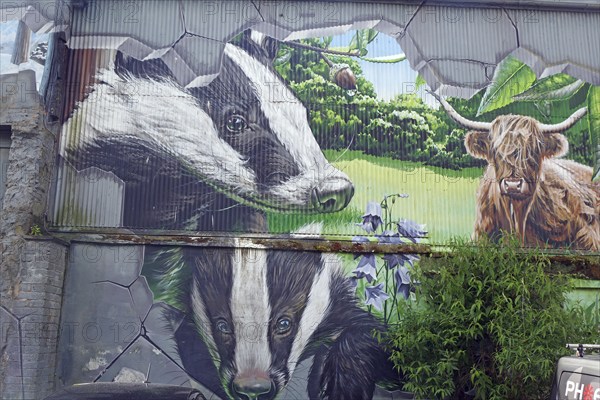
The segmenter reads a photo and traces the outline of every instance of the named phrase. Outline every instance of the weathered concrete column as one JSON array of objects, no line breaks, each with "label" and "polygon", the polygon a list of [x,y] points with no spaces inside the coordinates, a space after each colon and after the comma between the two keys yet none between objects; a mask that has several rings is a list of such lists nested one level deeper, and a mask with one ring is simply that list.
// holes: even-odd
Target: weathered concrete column
[{"label": "weathered concrete column", "polygon": [[27,235],[35,224],[42,228],[55,157],[55,135],[46,129],[43,122],[44,114],[35,82],[35,74],[30,69],[11,75],[2,75],[2,105],[0,113],[0,124],[11,126],[12,134],[5,194],[0,215],[0,399],[41,399],[53,390],[63,281],[66,259],[66,247],[47,239],[32,238]]},{"label": "weathered concrete column", "polygon": [[60,331],[59,324],[66,256],[66,247],[53,241],[49,238],[27,238],[20,242],[18,266],[18,275],[11,292],[12,298],[4,298],[0,313],[2,321],[2,364],[3,378],[2,399],[40,399],[54,391],[58,338]]}]

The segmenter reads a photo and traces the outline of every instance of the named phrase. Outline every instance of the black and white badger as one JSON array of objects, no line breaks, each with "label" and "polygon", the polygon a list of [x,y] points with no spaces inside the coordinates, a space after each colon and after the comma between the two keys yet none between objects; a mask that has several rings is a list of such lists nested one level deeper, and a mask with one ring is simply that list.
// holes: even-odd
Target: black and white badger
[{"label": "black and white badger", "polygon": [[[307,388],[310,399],[371,399],[377,381],[399,381],[387,356],[374,337],[374,331],[383,331],[383,325],[369,313],[359,307],[354,290],[338,256],[313,252],[267,250],[259,248],[245,248],[237,238],[230,249],[177,248],[184,254],[164,271],[174,304],[188,315],[175,336],[184,368],[189,375],[222,396],[240,400],[261,399],[274,399],[288,383],[299,362],[314,355],[314,362],[309,375]],[[320,228],[315,224],[303,228],[302,233],[316,234]],[[211,379],[212,362],[216,368]]]},{"label": "black and white badger", "polygon": [[353,186],[346,175],[332,166],[324,157],[309,126],[306,109],[286,86],[270,64],[276,52],[267,37],[247,32],[238,45],[226,44],[220,74],[211,83],[203,87],[185,89],[178,85],[161,59],[141,61],[118,54],[113,68],[100,71],[86,99],[77,105],[72,115],[63,127],[60,149],[61,156],[78,170],[94,167],[111,172],[125,182],[124,227],[140,228],[245,231],[260,223],[261,210],[318,213],[339,211],[348,204],[353,195]]}]

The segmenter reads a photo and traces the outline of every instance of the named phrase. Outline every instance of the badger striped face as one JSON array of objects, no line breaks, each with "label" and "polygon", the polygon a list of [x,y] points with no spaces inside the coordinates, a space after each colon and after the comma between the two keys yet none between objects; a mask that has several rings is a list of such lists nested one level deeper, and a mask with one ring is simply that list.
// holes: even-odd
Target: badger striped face
[{"label": "badger striped face", "polygon": [[118,71],[104,70],[97,75],[98,82],[85,100],[78,105],[72,116],[64,126],[60,153],[68,159],[78,157],[79,152],[89,158],[92,165],[113,172],[124,181],[135,181],[143,186],[154,184],[154,176],[143,169],[149,169],[153,158],[164,164],[164,160],[173,160],[175,175],[192,175],[215,192],[223,194],[236,202],[260,209],[281,211],[330,212],[341,210],[350,202],[354,189],[347,176],[327,162],[310,130],[305,107],[299,102],[271,68],[241,48],[228,44],[225,48],[221,71],[218,77],[206,87],[184,89],[167,76],[155,76],[160,67],[149,62],[131,61]]},{"label": "badger striped face", "polygon": [[296,366],[306,349],[313,334],[327,316],[330,304],[330,286],[333,274],[340,269],[338,258],[307,252],[290,252],[237,248],[233,250],[199,251],[193,256],[195,263],[190,300],[190,307],[197,329],[212,353],[224,388],[233,399],[273,399],[288,382]]},{"label": "badger striped face", "polygon": [[197,97],[214,122],[221,138],[240,154],[244,162],[239,164],[239,168],[246,171],[244,175],[254,177],[255,191],[245,199],[259,206],[281,210],[296,210],[320,212],[338,211],[347,205],[353,194],[353,187],[347,176],[327,162],[318,145],[309,126],[306,109],[270,67],[239,47],[229,44],[225,48],[221,72],[218,77],[207,87],[192,89],[192,93]]}]

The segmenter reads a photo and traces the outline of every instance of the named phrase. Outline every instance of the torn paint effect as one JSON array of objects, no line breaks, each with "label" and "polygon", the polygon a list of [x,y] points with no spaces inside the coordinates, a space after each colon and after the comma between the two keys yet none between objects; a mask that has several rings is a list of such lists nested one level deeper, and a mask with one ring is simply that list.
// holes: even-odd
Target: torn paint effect
[{"label": "torn paint effect", "polygon": [[133,383],[146,383],[146,376],[141,372],[127,367],[123,367],[115,377],[112,382]]},{"label": "torn paint effect", "polygon": [[94,371],[99,369],[107,365],[108,363],[109,362],[105,358],[101,356],[97,356],[97,357],[92,358],[85,364],[84,369],[85,370],[90,371]]}]

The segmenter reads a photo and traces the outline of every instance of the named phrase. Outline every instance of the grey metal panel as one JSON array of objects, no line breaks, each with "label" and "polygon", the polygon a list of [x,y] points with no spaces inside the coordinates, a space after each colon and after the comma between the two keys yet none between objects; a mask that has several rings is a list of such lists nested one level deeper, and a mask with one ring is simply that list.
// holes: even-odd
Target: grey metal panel
[{"label": "grey metal panel", "polygon": [[516,26],[519,34],[520,46],[513,54],[526,63],[540,76],[549,75],[560,72],[564,72],[596,85],[600,85],[600,13],[564,13],[544,11],[538,11],[534,13],[522,10],[511,10],[509,13]]},{"label": "grey metal panel", "polygon": [[76,12],[71,28],[71,35],[79,39],[74,39],[71,47],[78,48],[115,48],[116,45],[125,47],[131,55],[140,58],[148,57],[154,50],[166,49],[171,46],[185,34],[183,19],[178,2],[164,1],[126,2],[118,0],[107,0],[105,1],[92,1],[84,8]]},{"label": "grey metal panel", "polygon": [[264,3],[260,9],[264,22],[251,27],[280,40],[296,40],[300,38],[324,36],[342,34],[350,30],[369,28],[379,29],[383,32],[393,36],[399,34],[418,8],[418,4],[411,5],[401,4],[379,4],[374,2],[347,4],[343,4],[328,2],[276,2],[272,4]]},{"label": "grey metal panel", "polygon": [[573,10],[582,9],[590,9],[595,10],[600,9],[600,3],[596,0],[511,0],[488,0],[484,1],[478,0],[440,0],[438,1],[428,1],[427,4],[454,4],[460,6],[486,7],[493,6],[518,7],[554,9],[569,9]]},{"label": "grey metal panel", "polygon": [[497,9],[492,11],[484,9],[426,6],[418,10],[404,34],[398,40],[412,67],[422,75],[433,90],[437,90],[446,95],[468,97],[489,84],[496,64],[504,58],[518,46],[518,38],[516,30],[509,17],[504,11]]},{"label": "grey metal panel", "polygon": [[[73,33],[69,46],[77,48],[114,48],[140,59],[158,57],[164,58],[182,85],[201,86],[213,79],[218,72],[221,44],[243,29],[252,28],[281,40],[293,40],[303,37],[313,37],[340,34],[352,29],[373,28],[398,38],[412,66],[419,71],[431,87],[447,94],[468,97],[487,84],[496,64],[510,53],[533,66],[538,74],[559,70],[595,84],[600,84],[600,49],[597,45],[600,40],[600,12],[545,11],[520,9],[526,4],[558,8],[554,1],[520,2],[470,2],[471,7],[457,7],[457,2],[445,7],[438,4],[421,7],[416,3],[405,2],[401,4],[354,2],[344,4],[337,2],[187,2],[181,3],[154,1],[135,3],[138,9],[130,10],[136,23],[129,24],[114,18],[108,10],[123,8],[125,3],[109,0],[91,3],[86,10],[75,10]],[[594,7],[594,2],[570,1],[571,5]],[[457,62],[473,64],[465,68],[457,68]],[[121,16],[127,17],[127,10],[121,10]],[[94,8],[101,11],[92,14]]]},{"label": "grey metal panel", "polygon": [[122,226],[124,199],[124,183],[113,174],[96,168],[89,168],[79,172],[65,163],[57,172],[56,198],[54,203],[53,216],[53,222],[58,225],[68,226],[105,227]]}]

